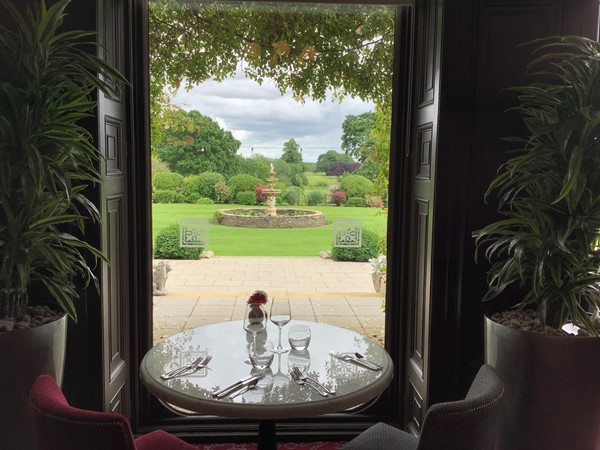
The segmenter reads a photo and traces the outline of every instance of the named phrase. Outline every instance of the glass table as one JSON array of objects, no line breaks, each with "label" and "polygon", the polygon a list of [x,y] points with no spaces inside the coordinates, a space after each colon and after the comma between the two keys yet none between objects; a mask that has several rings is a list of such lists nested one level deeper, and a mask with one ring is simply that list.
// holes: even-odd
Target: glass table
[{"label": "glass table", "polygon": [[[171,337],[153,347],[143,358],[140,369],[141,380],[148,390],[161,401],[190,412],[242,419],[259,420],[258,450],[276,449],[275,420],[308,417],[343,411],[373,400],[385,390],[392,380],[394,368],[390,357],[377,341],[344,328],[321,323],[292,320],[283,330],[283,339],[287,344],[287,331],[291,325],[300,323],[310,326],[312,336],[309,347],[304,351],[294,351],[275,355],[273,363],[255,387],[236,397],[214,398],[211,392],[227,386],[248,375],[261,372],[246,363],[252,336],[243,329],[241,321],[219,323],[188,330]],[[192,361],[203,355],[212,355],[209,365],[192,374],[164,381],[160,375]],[[305,374],[316,379],[325,386],[336,391],[336,395],[322,396],[307,385],[302,386],[295,383],[288,374],[294,365]],[[357,364],[339,359],[331,355],[330,351],[351,355],[359,351],[368,361],[381,365],[383,370],[374,371]],[[270,340],[277,344],[277,327],[269,322],[266,331],[258,335],[257,340]]]}]

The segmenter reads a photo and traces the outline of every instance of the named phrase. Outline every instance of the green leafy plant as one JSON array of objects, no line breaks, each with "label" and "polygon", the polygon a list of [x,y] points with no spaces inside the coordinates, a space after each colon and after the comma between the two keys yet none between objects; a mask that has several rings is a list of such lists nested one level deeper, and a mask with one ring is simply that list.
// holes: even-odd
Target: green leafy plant
[{"label": "green leafy plant", "polygon": [[350,207],[367,207],[367,203],[365,199],[366,198],[358,197],[352,197],[348,198],[347,203],[346,205]]},{"label": "green leafy plant", "polygon": [[359,197],[363,198],[367,195],[375,194],[375,186],[371,181],[364,177],[360,175],[347,175],[341,179],[340,184],[340,189],[347,194],[348,198],[355,197]]},{"label": "green leafy plant", "polygon": [[158,190],[164,190],[177,191],[181,190],[184,183],[184,177],[178,173],[172,172],[159,172],[153,176],[152,183],[154,188]]},{"label": "green leafy plant", "polygon": [[256,195],[254,191],[241,191],[237,193],[235,198],[237,203],[241,205],[256,205]]},{"label": "green leafy plant", "polygon": [[315,206],[320,205],[325,203],[324,199],[325,195],[320,191],[313,190],[308,193],[306,199],[307,205],[311,206]]},{"label": "green leafy plant", "polygon": [[373,258],[376,258],[379,254],[378,246],[379,236],[376,232],[368,229],[362,229],[362,243],[361,247],[352,248],[350,247],[332,247],[332,259],[336,261],[368,261]]},{"label": "green leafy plant", "polygon": [[290,186],[285,189],[281,196],[281,200],[289,205],[297,205],[300,203],[302,192],[303,192],[301,188],[296,186]]},{"label": "green leafy plant", "polygon": [[582,37],[564,36],[533,41],[540,46],[535,52],[539,54],[528,68],[547,80],[512,89],[518,96],[519,105],[513,109],[523,116],[528,135],[524,138],[509,139],[519,145],[515,155],[505,163],[487,191],[486,198],[495,193],[499,201],[498,211],[502,218],[473,233],[478,248],[485,247],[485,256],[493,263],[488,273],[488,291],[484,300],[493,299],[511,285],[519,285],[525,293],[517,307],[536,309],[542,324],[557,328],[568,322],[577,323],[593,334],[597,334],[590,315],[600,307],[600,169],[600,43]]},{"label": "green leafy plant", "polygon": [[230,195],[235,198],[238,192],[243,191],[254,191],[256,187],[264,183],[259,179],[253,176],[245,174],[239,174],[232,177],[227,181],[227,185],[230,191]]},{"label": "green leafy plant", "polygon": [[80,237],[88,219],[99,220],[99,211],[85,195],[86,187],[99,181],[99,152],[93,145],[89,132],[78,123],[92,114],[96,105],[91,96],[96,88],[110,95],[114,89],[103,80],[114,80],[117,85],[125,81],[119,73],[87,50],[93,50],[95,34],[79,31],[60,31],[69,0],[60,0],[48,8],[43,0],[36,9],[22,15],[9,0],[0,0],[0,7],[13,21],[10,27],[0,27],[0,119],[0,318],[5,317],[4,327],[9,330],[13,321],[22,314],[28,303],[28,292],[33,281],[40,283],[70,317],[77,319],[74,301],[78,296],[77,288],[96,281],[93,271],[94,262],[104,255]]},{"label": "green leafy plant", "polygon": [[201,248],[196,248],[180,247],[180,227],[178,223],[173,223],[162,230],[157,234],[154,250],[154,257],[157,259],[179,259],[192,260],[199,259],[203,249]]},{"label": "green leafy plant", "polygon": [[176,193],[175,191],[165,190],[158,190],[153,193],[153,202],[156,203],[175,203],[175,197]]}]

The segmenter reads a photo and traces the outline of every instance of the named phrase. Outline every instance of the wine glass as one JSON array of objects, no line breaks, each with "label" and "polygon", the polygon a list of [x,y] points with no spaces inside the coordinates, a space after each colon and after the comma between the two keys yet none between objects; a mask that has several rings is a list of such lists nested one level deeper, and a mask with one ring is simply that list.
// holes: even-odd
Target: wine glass
[{"label": "wine glass", "polygon": [[267,316],[266,312],[263,307],[259,304],[248,304],[246,307],[243,323],[243,327],[247,332],[252,334],[253,338],[253,343],[256,344],[256,338],[259,333],[265,331],[267,322]]},{"label": "wine glass", "polygon": [[271,304],[270,319],[279,329],[278,345],[273,351],[276,353],[285,353],[289,351],[289,348],[282,347],[281,340],[282,327],[286,324],[291,321],[291,310],[289,301],[288,297],[280,298],[273,299]]}]

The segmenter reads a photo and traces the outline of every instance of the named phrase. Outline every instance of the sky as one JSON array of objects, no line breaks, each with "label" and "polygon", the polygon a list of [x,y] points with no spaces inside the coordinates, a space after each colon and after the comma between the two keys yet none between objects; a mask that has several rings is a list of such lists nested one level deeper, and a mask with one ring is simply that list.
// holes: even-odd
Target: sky
[{"label": "sky", "polygon": [[341,151],[342,123],[348,114],[357,115],[374,109],[374,105],[355,98],[346,97],[342,102],[328,100],[320,103],[308,99],[303,103],[295,101],[289,91],[282,96],[273,82],[267,80],[261,85],[252,80],[245,78],[242,72],[219,83],[209,80],[193,88],[188,92],[182,87],[173,98],[172,102],[186,110],[194,109],[216,121],[223,129],[231,131],[235,138],[241,142],[239,153],[245,156],[258,153],[270,158],[279,158],[282,153],[283,143],[294,138],[302,149],[303,162],[316,162],[319,155],[329,150]]}]

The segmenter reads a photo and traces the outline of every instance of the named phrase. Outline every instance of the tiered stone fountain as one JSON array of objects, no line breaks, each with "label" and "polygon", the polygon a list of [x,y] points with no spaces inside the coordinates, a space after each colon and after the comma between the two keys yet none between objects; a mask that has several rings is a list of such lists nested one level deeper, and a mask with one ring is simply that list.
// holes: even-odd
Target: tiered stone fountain
[{"label": "tiered stone fountain", "polygon": [[240,227],[261,228],[284,228],[307,227],[315,227],[325,225],[325,217],[324,213],[320,211],[299,209],[276,209],[276,197],[282,190],[274,188],[275,184],[278,180],[272,163],[269,176],[266,180],[269,184],[268,189],[263,189],[262,193],[267,199],[267,208],[248,208],[226,209],[215,211],[215,220],[220,224]]}]

